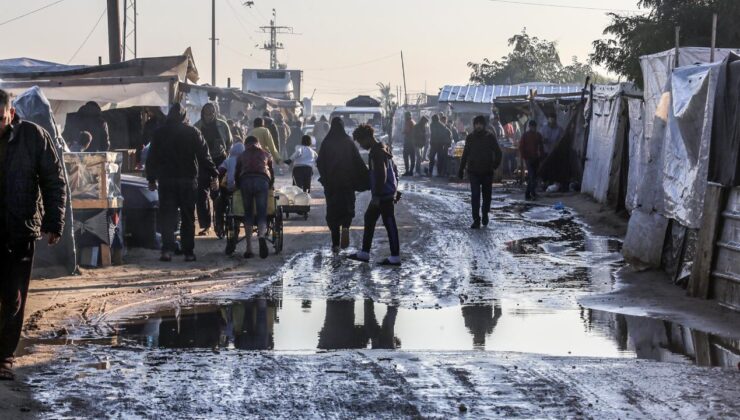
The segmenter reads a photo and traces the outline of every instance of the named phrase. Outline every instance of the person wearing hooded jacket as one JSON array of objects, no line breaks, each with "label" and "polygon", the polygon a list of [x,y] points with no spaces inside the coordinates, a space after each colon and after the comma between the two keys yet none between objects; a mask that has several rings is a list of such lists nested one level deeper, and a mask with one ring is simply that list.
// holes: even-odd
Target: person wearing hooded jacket
[{"label": "person wearing hooded jacket", "polygon": [[[472,229],[480,229],[481,221],[484,226],[488,226],[492,192],[493,174],[501,163],[502,153],[497,141],[496,135],[486,129],[486,117],[478,116],[473,120],[474,132],[467,136],[458,174],[459,179],[464,179],[464,172],[467,168],[471,190],[471,203],[473,220]],[[481,209],[481,193],[483,197],[483,203]]]},{"label": "person wearing hooded jacket", "polygon": [[208,147],[200,132],[185,122],[186,115],[185,109],[177,102],[171,108],[164,126],[155,131],[150,147],[146,170],[150,190],[154,191],[158,189],[160,205],[159,214],[163,241],[161,261],[171,261],[171,254],[176,250],[175,239],[178,211],[180,216],[180,232],[182,249],[186,261],[195,261],[194,249],[195,219],[195,209],[199,178],[210,179],[210,187],[213,192],[218,188],[218,172],[211,158]]},{"label": "person wearing hooded jacket", "polygon": [[[95,102],[91,101],[83,105],[78,112],[81,116],[81,122],[80,131],[88,131],[92,136],[92,140],[86,152],[106,152],[110,150],[110,140],[108,124],[103,118],[101,107]],[[76,137],[77,132],[76,134],[72,138]]]},{"label": "person wearing hooded jacket", "polygon": [[383,223],[386,229],[390,246],[391,256],[381,261],[380,265],[401,266],[400,249],[400,243],[394,208],[400,197],[398,190],[398,170],[393,160],[393,156],[388,146],[375,139],[373,127],[366,125],[360,125],[353,133],[354,138],[365,150],[369,150],[369,179],[371,188],[372,198],[364,216],[364,230],[362,247],[361,251],[348,257],[353,260],[364,262],[369,262],[372,243],[378,218],[382,217]]},{"label": "person wearing hooded jacket", "polygon": [[349,246],[349,229],[355,214],[355,191],[363,191],[367,189],[367,167],[352,139],[347,135],[341,118],[337,117],[332,119],[330,131],[325,138],[320,149],[316,162],[320,177],[319,182],[323,185],[326,201],[326,221],[331,232],[332,250],[337,253],[340,248],[345,249]]},{"label": "person wearing hooded jacket", "polygon": [[316,141],[316,146],[319,150],[324,139],[330,130],[330,126],[327,120],[326,116],[322,115],[316,123],[313,128],[312,134]]},{"label": "person wearing hooded jacket", "polygon": [[[202,107],[201,114],[201,119],[195,124],[195,128],[200,131],[208,147],[210,155],[214,163],[218,167],[227,157],[227,152],[231,147],[233,138],[227,122],[218,118],[218,113],[216,107],[213,103],[207,103]],[[199,187],[197,201],[197,206],[198,222],[201,229],[200,236],[206,235],[212,226],[213,222],[211,199],[216,200],[218,195],[209,190],[210,179],[206,176],[199,178]],[[217,215],[217,220],[221,219],[220,215]],[[222,232],[217,232],[220,236]]]},{"label": "person wearing hooded jacket", "polygon": [[446,175],[447,151],[451,145],[452,141],[452,133],[440,120],[439,115],[432,115],[432,122],[430,126],[430,143],[431,145],[429,155],[429,176],[432,177],[435,164],[437,162],[437,170],[438,176],[442,176]]}]

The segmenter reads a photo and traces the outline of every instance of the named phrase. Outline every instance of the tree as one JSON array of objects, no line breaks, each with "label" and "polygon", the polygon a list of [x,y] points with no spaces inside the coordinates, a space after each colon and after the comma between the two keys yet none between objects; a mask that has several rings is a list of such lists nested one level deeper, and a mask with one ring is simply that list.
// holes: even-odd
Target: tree
[{"label": "tree", "polygon": [[740,1],[734,0],[637,0],[639,8],[645,8],[647,13],[643,15],[622,15],[615,13],[610,13],[611,22],[602,33],[610,38],[593,41],[594,51],[590,57],[591,63],[604,66],[610,71],[624,76],[642,87],[642,73],[639,60],[641,56],[652,54],[670,49],[675,47],[675,27],[680,26],[680,44],[686,46],[710,46],[712,14],[718,13],[717,47],[740,48],[740,27],[736,23],[740,17]]},{"label": "tree", "polygon": [[469,62],[467,66],[473,69],[469,80],[474,83],[493,85],[500,84],[517,84],[531,82],[570,83],[583,83],[587,77],[596,75],[589,64],[579,62],[575,56],[569,66],[562,65],[556,43],[531,36],[527,33],[525,27],[520,34],[515,35],[508,40],[508,45],[513,48],[511,52],[497,61],[492,61],[486,58],[480,63]]},{"label": "tree", "polygon": [[387,117],[386,120],[386,127],[384,127],[387,133],[390,133],[390,125],[392,122],[392,117],[399,105],[393,100],[397,97],[392,91],[391,83],[385,84],[378,82],[376,85],[379,87],[380,95],[377,99],[381,102],[381,106],[384,110]]}]

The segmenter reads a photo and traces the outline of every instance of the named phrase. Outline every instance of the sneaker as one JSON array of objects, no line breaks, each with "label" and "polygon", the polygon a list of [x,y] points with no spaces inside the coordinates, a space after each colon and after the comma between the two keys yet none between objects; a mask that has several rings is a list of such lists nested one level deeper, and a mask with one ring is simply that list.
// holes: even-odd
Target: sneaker
[{"label": "sneaker", "polygon": [[489,216],[487,213],[482,216],[482,225],[484,226],[488,226],[489,222]]},{"label": "sneaker", "polygon": [[168,252],[162,252],[159,260],[162,262],[171,262],[172,258],[171,254]]},{"label": "sneaker", "polygon": [[480,221],[476,219],[470,227],[472,229],[480,229]]},{"label": "sneaker", "polygon": [[360,255],[360,253],[356,253],[347,256],[347,259],[364,263],[368,263],[370,258],[364,255]]},{"label": "sneaker", "polygon": [[390,258],[385,258],[385,259],[378,263],[378,265],[382,266],[386,266],[399,267],[402,265],[400,258],[401,257],[388,257]]},{"label": "sneaker", "polygon": [[259,252],[260,258],[264,259],[268,257],[269,253],[267,242],[266,238],[260,236],[259,241]]},{"label": "sneaker", "polygon": [[342,249],[346,249],[349,247],[350,243],[350,232],[349,228],[344,228],[343,226],[341,233],[341,238],[340,245]]},{"label": "sneaker", "polygon": [[196,260],[196,256],[193,254],[188,254],[186,255],[185,256],[185,262],[195,262]]}]

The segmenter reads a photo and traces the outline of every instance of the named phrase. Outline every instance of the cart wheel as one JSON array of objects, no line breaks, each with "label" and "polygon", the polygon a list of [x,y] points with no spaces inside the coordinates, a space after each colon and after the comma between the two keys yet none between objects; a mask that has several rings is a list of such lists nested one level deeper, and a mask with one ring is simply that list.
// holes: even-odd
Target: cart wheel
[{"label": "cart wheel", "polygon": [[309,214],[310,213],[306,212],[303,214],[304,220],[305,221],[309,220],[308,219]]},{"label": "cart wheel", "polygon": [[276,255],[281,253],[283,249],[283,223],[282,212],[276,212],[272,234],[273,238],[273,243]]}]

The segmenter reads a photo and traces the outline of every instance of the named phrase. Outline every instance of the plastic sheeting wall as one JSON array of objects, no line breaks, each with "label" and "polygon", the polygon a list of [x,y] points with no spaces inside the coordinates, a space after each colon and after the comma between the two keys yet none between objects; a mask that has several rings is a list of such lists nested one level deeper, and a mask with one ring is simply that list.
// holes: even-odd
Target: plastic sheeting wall
[{"label": "plastic sheeting wall", "polygon": [[611,92],[607,92],[603,95],[595,96],[592,105],[592,117],[586,155],[586,161],[581,189],[581,192],[588,194],[601,203],[606,203],[608,197],[612,167],[614,160],[615,145],[620,131],[620,118],[623,102],[620,88],[616,86]]},{"label": "plastic sheeting wall", "polygon": [[[662,95],[667,91],[668,83],[675,65],[676,50],[672,49],[667,51],[642,57],[640,59],[644,83],[645,113],[645,132],[648,137],[653,133],[653,119]],[[711,49],[699,47],[679,48],[679,67],[687,66],[699,63],[710,63]],[[715,62],[722,62],[733,52],[738,53],[740,50],[726,49],[715,49]]]},{"label": "plastic sheeting wall", "polygon": [[629,115],[629,169],[627,195],[625,205],[628,211],[634,210],[638,205],[638,201],[636,196],[637,186],[643,181],[646,170],[646,162],[642,160],[641,156],[648,155],[644,148],[648,143],[644,141],[644,100],[631,98],[627,100]]}]

